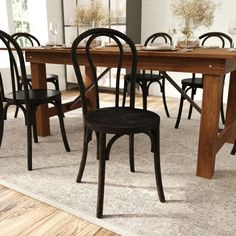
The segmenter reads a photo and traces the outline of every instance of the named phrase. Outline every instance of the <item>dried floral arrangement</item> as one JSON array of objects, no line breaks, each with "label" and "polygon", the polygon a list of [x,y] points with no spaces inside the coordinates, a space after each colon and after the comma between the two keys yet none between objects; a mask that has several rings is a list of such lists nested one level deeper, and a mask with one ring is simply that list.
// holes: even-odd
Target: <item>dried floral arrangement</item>
[{"label": "dried floral arrangement", "polygon": [[216,2],[213,0],[172,0],[171,4],[171,8],[173,15],[177,17],[182,21],[181,24],[183,25],[182,29],[182,33],[187,34],[191,33],[194,30],[201,26],[208,27],[209,27],[213,24],[214,18],[214,14],[216,9],[220,4],[220,2]]},{"label": "dried floral arrangement", "polygon": [[109,18],[108,11],[103,5],[101,1],[97,0],[91,0],[89,4],[87,5],[80,5],[76,7],[75,12],[75,24],[85,29],[89,29],[94,27],[107,25],[109,21]]}]

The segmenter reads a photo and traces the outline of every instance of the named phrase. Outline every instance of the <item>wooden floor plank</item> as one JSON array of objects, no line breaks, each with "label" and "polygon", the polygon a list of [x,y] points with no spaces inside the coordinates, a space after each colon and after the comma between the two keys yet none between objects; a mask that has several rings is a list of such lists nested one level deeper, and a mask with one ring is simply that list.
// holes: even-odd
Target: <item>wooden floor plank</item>
[{"label": "wooden floor plank", "polygon": [[[59,210],[58,210],[53,213],[47,217],[43,218],[24,231],[24,232],[18,235],[22,236],[26,236],[43,235],[76,235],[80,219],[74,216]],[[36,214],[36,212],[33,213]]]}]

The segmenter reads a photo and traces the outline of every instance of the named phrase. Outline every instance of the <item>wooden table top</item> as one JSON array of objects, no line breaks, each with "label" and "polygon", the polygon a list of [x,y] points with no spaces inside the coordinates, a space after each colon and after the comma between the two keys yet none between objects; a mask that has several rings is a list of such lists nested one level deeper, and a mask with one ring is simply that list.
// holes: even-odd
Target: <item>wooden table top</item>
[{"label": "wooden table top", "polygon": [[[236,66],[236,51],[230,51],[229,49],[215,48],[197,48],[189,52],[179,49],[175,51],[150,51],[142,50],[138,51],[138,67],[141,69],[153,69],[165,71],[188,72],[215,74],[224,74],[235,70]],[[70,64],[72,64],[70,56],[71,48],[58,48],[37,47],[33,48],[25,48],[26,56],[26,61],[36,63]],[[116,62],[117,49],[114,47],[102,47],[100,48],[94,48],[94,55],[97,62],[97,66],[113,67]],[[84,49],[78,49],[78,54],[81,58],[81,62],[83,63],[83,57],[85,56]],[[128,50],[124,52],[127,57],[124,67],[129,67],[129,52]]]},{"label": "wooden table top", "polygon": [[[236,59],[236,50],[232,51],[228,48],[202,48],[200,47],[187,52],[181,49],[173,50],[138,50],[138,55],[154,55],[152,54],[170,57],[176,56],[177,57],[185,57],[192,58],[190,57],[204,58],[208,58],[229,59]],[[61,54],[66,53],[70,53],[71,48],[69,47],[32,47],[28,48],[24,48],[23,50],[27,52],[42,52],[53,53],[53,52]],[[102,52],[103,54],[112,55],[112,54],[116,55],[118,51],[115,47],[98,47],[93,49],[94,53],[100,54]],[[80,52],[84,52],[84,49],[78,49],[78,53]],[[125,50],[125,53],[129,54],[129,50]]]}]

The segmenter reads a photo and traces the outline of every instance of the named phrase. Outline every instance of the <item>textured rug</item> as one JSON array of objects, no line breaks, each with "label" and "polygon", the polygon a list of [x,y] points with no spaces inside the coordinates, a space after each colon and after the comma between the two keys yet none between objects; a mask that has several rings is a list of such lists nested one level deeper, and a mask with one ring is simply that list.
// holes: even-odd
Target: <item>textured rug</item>
[{"label": "textured rug", "polygon": [[70,154],[65,152],[59,131],[59,126],[57,118],[51,118],[51,131],[52,135],[44,138],[39,138],[40,143],[33,145],[33,172],[28,172],[26,168],[26,130],[24,124],[24,120],[20,118],[16,119],[10,118],[5,123],[5,130],[3,142],[0,151],[0,183],[40,200],[48,203],[64,210],[122,235],[142,235],[149,236],[156,235],[160,236],[175,235],[207,235],[211,236],[226,235],[235,235],[236,229],[236,157],[229,154],[231,149],[232,145],[225,145],[217,155],[214,177],[210,180],[196,177],[195,173],[196,169],[199,120],[181,120],[181,125],[179,129],[174,129],[175,118],[166,119],[165,115],[161,116],[161,159],[163,183],[167,203],[159,203],[154,179],[153,160],[149,140],[145,135],[136,135],[135,140],[135,155],[136,173],[130,173],[128,161],[128,150],[127,145],[128,137],[123,137],[114,144],[110,159],[107,164],[105,189],[104,218],[99,220],[95,218],[97,187],[97,177],[98,163],[95,157],[95,141],[90,142],[89,155],[82,183],[78,184],[75,181],[81,156],[82,146],[82,121],[79,112],[66,113],[65,121],[69,142],[72,150]]}]

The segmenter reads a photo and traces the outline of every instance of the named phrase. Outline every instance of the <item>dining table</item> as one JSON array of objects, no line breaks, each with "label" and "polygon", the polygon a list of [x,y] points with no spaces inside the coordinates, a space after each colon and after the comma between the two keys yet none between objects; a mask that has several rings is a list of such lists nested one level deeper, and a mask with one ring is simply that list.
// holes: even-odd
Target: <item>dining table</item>
[{"label": "dining table", "polygon": [[[196,175],[208,179],[212,178],[214,174],[216,154],[226,142],[232,143],[236,137],[236,51],[228,49],[216,48],[196,48],[192,50],[184,50],[180,49],[172,50],[138,50],[138,69],[157,70],[162,71],[170,83],[182,94],[184,93],[175,79],[170,77],[167,72],[183,72],[200,73],[204,75],[203,92],[201,107],[197,105],[186,95],[183,96],[192,103],[201,114],[199,132],[198,150],[196,168]],[[32,77],[32,84],[33,88],[46,88],[46,63],[72,65],[71,54],[71,49],[66,47],[38,47],[36,48],[25,48],[26,61],[30,62]],[[117,49],[114,47],[98,47],[93,49],[93,57],[97,67],[113,68],[116,64],[117,58]],[[39,135],[45,136],[50,134],[50,130],[49,117],[55,115],[56,111],[44,104],[37,111],[37,130]],[[226,121],[224,127],[219,130],[219,121],[220,109],[224,79],[225,73],[230,73],[229,80],[228,95],[226,113]],[[88,67],[85,60],[86,54],[84,49],[78,49],[77,53],[80,62],[85,68],[85,73],[84,78],[88,87],[91,83],[91,78]],[[81,107],[80,100],[78,100],[63,104],[63,110],[64,112]],[[88,98],[91,110],[95,106],[93,88],[88,91]],[[125,57],[123,67],[126,68],[130,65],[130,53],[127,49],[124,53]]]}]

